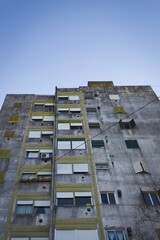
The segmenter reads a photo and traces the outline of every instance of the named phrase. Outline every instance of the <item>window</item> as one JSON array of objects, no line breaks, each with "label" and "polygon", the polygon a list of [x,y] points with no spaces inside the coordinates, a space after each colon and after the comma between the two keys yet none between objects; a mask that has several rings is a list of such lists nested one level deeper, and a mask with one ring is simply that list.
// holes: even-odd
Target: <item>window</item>
[{"label": "window", "polygon": [[133,163],[133,167],[135,172],[138,173],[150,173],[148,167],[145,162],[141,161],[136,161],[138,162]]},{"label": "window", "polygon": [[11,239],[9,240],[49,240],[49,238],[47,237],[11,237]]},{"label": "window", "polygon": [[53,107],[54,105],[54,103],[49,103],[39,102],[35,102],[34,104],[35,108],[36,106],[39,107],[37,106],[49,107]]},{"label": "window", "polygon": [[58,96],[58,100],[68,100],[68,96]]},{"label": "window", "polygon": [[70,124],[68,123],[58,123],[58,130],[69,130],[70,128]]},{"label": "window", "polygon": [[99,130],[100,126],[99,122],[89,122],[89,128],[92,128],[97,129],[98,128]]},{"label": "window", "polygon": [[40,138],[41,136],[41,131],[29,131],[28,139],[29,138]]},{"label": "window", "polygon": [[11,122],[18,122],[19,120],[19,115],[11,115],[13,116],[9,116],[8,121]]},{"label": "window", "polygon": [[110,168],[110,167],[109,163],[96,163],[96,170],[109,170]]},{"label": "window", "polygon": [[81,173],[88,173],[88,164],[57,164],[57,174],[66,174]]},{"label": "window", "polygon": [[0,149],[0,158],[9,158],[10,156],[10,149]]},{"label": "window", "polygon": [[35,214],[46,214],[50,212],[50,201],[27,201],[21,200],[23,201],[17,201],[16,212],[16,214],[21,215],[30,215],[34,213]]},{"label": "window", "polygon": [[121,129],[132,129],[136,127],[136,124],[133,118],[132,120],[128,121],[124,120],[120,120],[119,123]]},{"label": "window", "polygon": [[100,148],[104,147],[104,141],[102,140],[93,140],[91,141],[92,145],[92,148]]},{"label": "window", "polygon": [[4,132],[4,138],[9,138],[7,139],[12,138],[15,136],[15,131],[11,131],[7,130]]},{"label": "window", "polygon": [[158,196],[156,192],[142,192],[142,195],[144,200],[147,205],[159,205],[160,203]]},{"label": "window", "polygon": [[80,113],[81,112],[81,108],[70,108],[70,112],[73,113]]},{"label": "window", "polygon": [[77,124],[76,122],[74,123],[70,122],[72,123],[58,123],[58,130],[63,130],[78,129],[82,129],[83,124],[78,122]]},{"label": "window", "polygon": [[128,149],[138,149],[139,147],[137,140],[125,140],[126,145]]},{"label": "window", "polygon": [[83,124],[81,123],[70,123],[70,129],[82,129]]},{"label": "window", "polygon": [[120,99],[119,95],[109,95],[110,100],[119,100]]},{"label": "window", "polygon": [[88,171],[88,164],[73,164],[73,172],[76,173],[88,173],[89,169]]},{"label": "window", "polygon": [[80,149],[85,149],[85,141],[84,141],[77,139],[75,140],[69,140],[71,141],[67,140],[68,141],[62,140],[58,140],[58,149],[60,150],[69,149],[67,150],[72,149],[77,149],[75,150]]},{"label": "window", "polygon": [[98,235],[97,230],[79,230],[75,229],[77,230],[55,230],[55,240],[81,240],[79,239],[83,240],[87,240],[90,239],[94,240],[98,240]]},{"label": "window", "polygon": [[57,174],[72,174],[72,164],[57,164]]},{"label": "window", "polygon": [[20,102],[14,102],[13,106],[14,108],[18,108],[18,109],[22,108],[22,105],[24,105]]},{"label": "window", "polygon": [[105,193],[101,193],[101,197],[102,203],[107,204],[116,204],[115,196],[113,192],[107,192]]},{"label": "window", "polygon": [[47,136],[48,137],[53,136],[53,131],[31,131],[33,130],[29,131],[28,139],[29,138],[39,138]]},{"label": "window", "polygon": [[79,206],[86,206],[87,204],[91,204],[91,192],[73,192],[75,193],[71,192],[57,192],[57,205],[60,206],[74,206],[72,205]]},{"label": "window", "polygon": [[50,201],[35,201],[34,204],[34,213],[37,214],[48,214],[50,211]]},{"label": "window", "polygon": [[39,183],[39,181],[46,182],[51,180],[51,172],[36,172],[38,173],[34,172],[23,172],[22,174],[21,181],[24,182],[32,182],[32,181],[36,182],[36,179]]},{"label": "window", "polygon": [[58,96],[58,100],[67,101],[69,99],[71,101],[79,101],[80,99],[81,98],[77,95],[73,95],[69,96]]},{"label": "window", "polygon": [[38,121],[49,122],[53,122],[54,120],[54,116],[53,115],[49,116],[40,116],[36,115],[38,116],[35,115],[33,116],[32,117],[33,122],[34,121]]},{"label": "window", "polygon": [[39,158],[39,155],[41,159],[48,159],[52,157],[52,154],[53,150],[51,149],[28,149],[26,150],[27,154],[27,158]]},{"label": "window", "polygon": [[79,99],[79,96],[69,96],[69,100],[74,101],[79,101],[80,97]]},{"label": "window", "polygon": [[73,205],[73,192],[58,192],[57,195],[57,205],[60,206],[68,206]]},{"label": "window", "polygon": [[115,106],[114,109],[114,113],[125,113],[125,111],[123,107],[121,106]]},{"label": "window", "polygon": [[17,201],[16,214],[23,215],[28,215],[32,214],[33,210],[33,201]]},{"label": "window", "polygon": [[39,149],[28,149],[26,150],[27,154],[27,158],[38,158],[39,156]]},{"label": "window", "polygon": [[58,112],[61,113],[70,113],[68,112],[73,113],[80,113],[81,112],[81,108],[58,108]]},{"label": "window", "polygon": [[94,107],[87,107],[86,110],[88,112],[97,112],[96,108]]},{"label": "window", "polygon": [[126,240],[126,238],[124,232],[120,230],[107,230],[106,233],[107,240]]},{"label": "window", "polygon": [[91,193],[89,192],[75,192],[75,205],[78,206],[86,206],[87,204],[91,204]]}]

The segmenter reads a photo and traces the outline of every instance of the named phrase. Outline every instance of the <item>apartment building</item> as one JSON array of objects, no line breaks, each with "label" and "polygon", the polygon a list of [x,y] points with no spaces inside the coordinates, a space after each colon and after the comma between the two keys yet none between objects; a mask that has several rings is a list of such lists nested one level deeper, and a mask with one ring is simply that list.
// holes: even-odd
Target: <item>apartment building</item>
[{"label": "apartment building", "polygon": [[160,129],[160,101],[150,86],[114,86],[113,82],[99,82],[88,82],[88,86],[84,86],[76,88],[55,88],[55,95],[13,94],[8,94],[5,99],[0,114],[0,239],[5,240],[86,240],[90,239],[95,240],[160,240],[160,141],[159,137]]}]

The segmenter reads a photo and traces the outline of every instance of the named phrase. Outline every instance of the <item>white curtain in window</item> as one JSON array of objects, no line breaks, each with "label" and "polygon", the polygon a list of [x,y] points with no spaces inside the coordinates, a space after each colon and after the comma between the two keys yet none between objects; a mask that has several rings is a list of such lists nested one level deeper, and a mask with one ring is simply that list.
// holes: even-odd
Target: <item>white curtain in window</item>
[{"label": "white curtain in window", "polygon": [[54,121],[54,116],[44,116],[43,121]]},{"label": "white curtain in window", "polygon": [[83,173],[88,172],[88,164],[73,164],[73,171],[76,172],[85,172]]},{"label": "white curtain in window", "polygon": [[69,123],[58,123],[58,130],[69,130],[70,128],[70,127]]},{"label": "white curtain in window", "polygon": [[74,100],[75,101],[79,100],[79,96],[69,96],[69,100]]},{"label": "white curtain in window", "polygon": [[57,164],[57,174],[72,174],[72,164]]},{"label": "white curtain in window", "polygon": [[106,232],[108,233],[108,240],[116,240],[116,238],[115,231],[110,231]]},{"label": "white curtain in window", "polygon": [[55,240],[77,240],[76,235],[76,231],[74,230],[56,230],[55,233]]},{"label": "white curtain in window", "polygon": [[29,138],[40,138],[41,136],[41,131],[29,131],[28,139]]},{"label": "white curtain in window", "polygon": [[58,141],[58,149],[60,150],[67,149],[71,149],[71,142],[69,141]]},{"label": "white curtain in window", "polygon": [[117,233],[117,240],[125,240],[124,236],[123,231],[119,231],[115,232]]},{"label": "white curtain in window", "polygon": [[27,157],[30,158],[38,158],[39,154],[39,152],[29,152]]},{"label": "white curtain in window", "polygon": [[94,240],[98,240],[98,237],[97,230],[77,230],[77,240],[88,240],[89,239]]},{"label": "white curtain in window", "polygon": [[76,149],[74,148],[79,149],[85,149],[85,141],[72,141],[72,149]]}]

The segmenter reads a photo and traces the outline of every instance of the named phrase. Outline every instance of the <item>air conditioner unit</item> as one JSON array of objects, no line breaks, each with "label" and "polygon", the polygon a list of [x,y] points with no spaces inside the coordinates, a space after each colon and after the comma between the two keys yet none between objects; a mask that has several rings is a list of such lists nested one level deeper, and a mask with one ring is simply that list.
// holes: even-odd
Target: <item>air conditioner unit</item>
[{"label": "air conditioner unit", "polygon": [[41,158],[44,159],[49,159],[49,153],[41,153]]}]

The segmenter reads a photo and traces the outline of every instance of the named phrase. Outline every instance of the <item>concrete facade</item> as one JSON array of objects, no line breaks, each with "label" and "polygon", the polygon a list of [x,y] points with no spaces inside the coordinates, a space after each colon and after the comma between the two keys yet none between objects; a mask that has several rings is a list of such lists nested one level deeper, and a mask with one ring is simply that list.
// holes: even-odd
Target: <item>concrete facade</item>
[{"label": "concrete facade", "polygon": [[1,110],[0,127],[0,240],[75,240],[91,238],[93,240],[160,240],[160,142],[159,138],[160,126],[160,102],[150,86],[114,86],[112,82],[89,82],[87,87],[71,88],[55,88],[55,96],[47,95],[7,95]]}]

